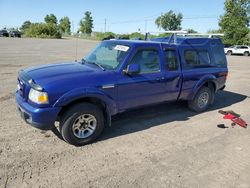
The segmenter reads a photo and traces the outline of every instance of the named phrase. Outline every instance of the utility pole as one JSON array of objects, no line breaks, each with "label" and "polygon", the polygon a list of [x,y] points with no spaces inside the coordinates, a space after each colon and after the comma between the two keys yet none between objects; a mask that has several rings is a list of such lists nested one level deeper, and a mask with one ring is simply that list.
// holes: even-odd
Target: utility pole
[{"label": "utility pole", "polygon": [[106,23],[107,25],[106,21],[107,22],[105,17],[104,29],[105,34],[106,32]]},{"label": "utility pole", "polygon": [[74,35],[74,24],[73,20],[71,21],[72,25],[72,35]]},{"label": "utility pole", "polygon": [[147,20],[145,20],[145,32],[147,32]]}]

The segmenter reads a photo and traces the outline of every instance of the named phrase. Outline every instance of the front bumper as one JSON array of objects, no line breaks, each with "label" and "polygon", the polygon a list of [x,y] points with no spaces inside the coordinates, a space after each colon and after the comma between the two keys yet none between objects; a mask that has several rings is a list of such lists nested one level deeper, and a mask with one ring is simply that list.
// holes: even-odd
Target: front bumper
[{"label": "front bumper", "polygon": [[40,108],[36,108],[32,106],[23,99],[17,91],[16,96],[17,108],[20,115],[25,122],[33,126],[34,127],[44,130],[48,130],[53,129],[54,125],[54,124],[61,109],[60,107]]}]

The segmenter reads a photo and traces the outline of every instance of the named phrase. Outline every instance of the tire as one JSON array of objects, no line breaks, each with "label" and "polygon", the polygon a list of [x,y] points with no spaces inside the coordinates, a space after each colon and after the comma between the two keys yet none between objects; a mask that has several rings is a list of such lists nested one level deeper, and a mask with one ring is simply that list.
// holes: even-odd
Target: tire
[{"label": "tire", "polygon": [[92,142],[102,133],[104,126],[104,118],[103,113],[99,107],[93,104],[87,103],[83,103],[74,106],[69,109],[63,116],[60,122],[60,131],[62,136],[64,140],[70,144],[77,146],[80,146],[88,144]]},{"label": "tire", "polygon": [[232,51],[228,50],[230,51],[227,51],[227,55],[231,56],[232,55]]},{"label": "tire", "polygon": [[189,101],[188,102],[188,106],[192,111],[199,112],[204,112],[209,106],[211,104],[214,102],[214,91],[208,87],[202,86],[198,92],[196,94],[193,100]]},{"label": "tire", "polygon": [[243,55],[245,56],[249,56],[249,52],[246,51],[246,53],[245,51]]}]

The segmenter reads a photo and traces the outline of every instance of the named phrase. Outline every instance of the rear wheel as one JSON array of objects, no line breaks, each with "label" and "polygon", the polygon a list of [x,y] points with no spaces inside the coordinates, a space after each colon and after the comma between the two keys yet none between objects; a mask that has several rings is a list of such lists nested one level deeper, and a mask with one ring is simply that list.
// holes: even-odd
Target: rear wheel
[{"label": "rear wheel", "polygon": [[232,51],[227,51],[227,55],[232,55]]},{"label": "rear wheel", "polygon": [[103,130],[104,126],[104,119],[102,111],[98,108],[98,106],[88,103],[81,103],[83,104],[76,105],[71,108],[64,114],[60,123],[60,131],[64,140],[71,144],[78,146],[88,144],[92,142],[100,135]]},{"label": "rear wheel", "polygon": [[196,112],[202,112],[208,109],[209,104],[213,103],[214,98],[214,94],[213,90],[208,87],[202,86],[200,89],[197,93],[193,100],[189,101],[188,100],[188,105],[190,109]]},{"label": "rear wheel", "polygon": [[244,56],[249,56],[249,52],[245,51],[247,52],[244,52]]}]

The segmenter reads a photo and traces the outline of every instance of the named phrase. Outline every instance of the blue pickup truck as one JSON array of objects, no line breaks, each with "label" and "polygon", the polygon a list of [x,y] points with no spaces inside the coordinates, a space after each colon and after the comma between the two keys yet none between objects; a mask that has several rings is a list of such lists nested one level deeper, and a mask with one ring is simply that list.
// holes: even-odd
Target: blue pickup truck
[{"label": "blue pickup truck", "polygon": [[197,112],[203,112],[214,102],[215,92],[224,89],[228,71],[226,58],[224,53],[223,44],[219,38],[204,38],[176,37],[174,41],[170,38],[158,38],[150,41],[122,40],[109,40],[103,41],[84,58],[79,62],[73,62],[47,65],[23,70],[19,71],[16,98],[17,106],[21,116],[28,124],[40,129],[54,129],[56,120],[60,124],[59,129],[64,140],[73,145],[84,145],[94,141],[101,133],[106,125],[111,125],[111,116],[131,109],[145,107],[150,105],[164,102],[186,100],[190,109]]}]

